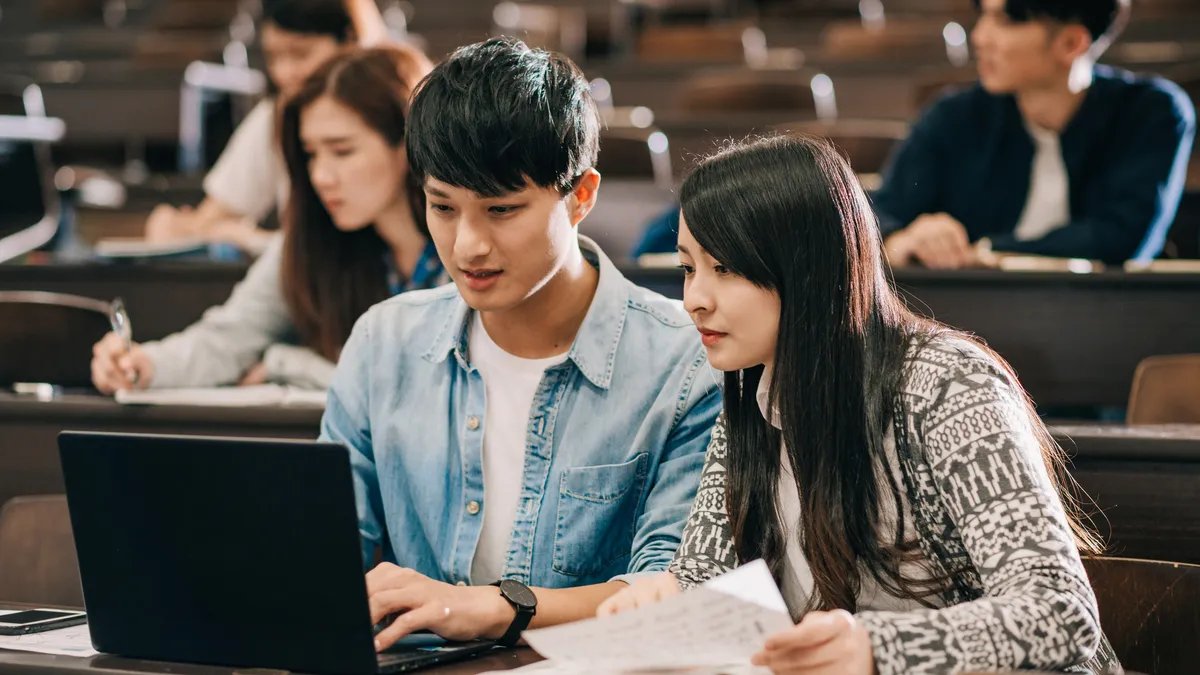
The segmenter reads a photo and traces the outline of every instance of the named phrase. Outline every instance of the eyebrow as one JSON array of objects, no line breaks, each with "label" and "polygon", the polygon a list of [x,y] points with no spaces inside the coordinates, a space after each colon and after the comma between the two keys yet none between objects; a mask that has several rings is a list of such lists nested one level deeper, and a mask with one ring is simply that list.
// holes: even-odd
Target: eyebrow
[{"label": "eyebrow", "polygon": [[432,187],[426,186],[425,191],[432,196],[441,198],[445,199],[449,199],[450,195],[436,188]]},{"label": "eyebrow", "polygon": [[310,147],[318,145],[332,145],[336,144],[347,143],[351,141],[353,137],[345,136],[341,136],[339,137],[309,139],[301,138],[302,142],[305,147]]},{"label": "eyebrow", "polygon": [[686,246],[682,245],[677,245],[677,251],[681,253],[690,254]]}]

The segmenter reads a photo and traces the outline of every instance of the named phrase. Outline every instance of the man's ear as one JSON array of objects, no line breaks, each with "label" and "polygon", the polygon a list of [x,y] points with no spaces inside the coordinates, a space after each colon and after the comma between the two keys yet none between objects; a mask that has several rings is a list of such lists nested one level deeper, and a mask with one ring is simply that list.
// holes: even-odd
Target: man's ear
[{"label": "man's ear", "polygon": [[581,175],[572,191],[568,196],[568,204],[572,226],[577,226],[590,212],[595,205],[602,176],[593,168],[588,168]]},{"label": "man's ear", "polygon": [[1072,63],[1089,52],[1093,43],[1090,32],[1083,26],[1078,24],[1070,24],[1061,28],[1055,38],[1055,52],[1067,63]]}]

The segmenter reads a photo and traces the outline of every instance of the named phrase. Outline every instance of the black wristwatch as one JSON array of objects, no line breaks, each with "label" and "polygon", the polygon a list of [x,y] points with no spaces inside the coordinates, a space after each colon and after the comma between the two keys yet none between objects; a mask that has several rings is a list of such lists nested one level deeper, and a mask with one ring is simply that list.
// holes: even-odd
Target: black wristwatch
[{"label": "black wristwatch", "polygon": [[528,626],[532,619],[536,615],[537,599],[532,590],[522,583],[511,579],[504,579],[490,585],[499,587],[501,595],[516,611],[516,616],[507,631],[496,643],[502,646],[509,647],[513,646],[519,641],[521,634]]}]

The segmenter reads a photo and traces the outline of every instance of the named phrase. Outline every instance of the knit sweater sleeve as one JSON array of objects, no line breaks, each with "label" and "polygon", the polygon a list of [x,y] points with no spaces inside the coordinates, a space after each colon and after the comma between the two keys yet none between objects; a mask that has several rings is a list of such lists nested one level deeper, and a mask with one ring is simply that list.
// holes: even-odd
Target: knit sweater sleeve
[{"label": "knit sweater sleeve", "polygon": [[912,449],[930,466],[937,494],[982,581],[982,597],[941,609],[894,612],[864,611],[857,616],[869,628],[878,675],[920,675],[1020,669],[1057,670],[1083,663],[1094,656],[1102,640],[1098,609],[1060,499],[1049,478],[1031,420],[1019,390],[999,364],[974,347],[963,347],[935,390],[931,405],[909,425]]},{"label": "knit sweater sleeve", "polygon": [[711,435],[698,491],[684,529],[681,541],[669,569],[677,578],[682,588],[687,589],[734,569],[738,564],[726,507],[726,460],[728,449],[724,414],[718,417]]}]

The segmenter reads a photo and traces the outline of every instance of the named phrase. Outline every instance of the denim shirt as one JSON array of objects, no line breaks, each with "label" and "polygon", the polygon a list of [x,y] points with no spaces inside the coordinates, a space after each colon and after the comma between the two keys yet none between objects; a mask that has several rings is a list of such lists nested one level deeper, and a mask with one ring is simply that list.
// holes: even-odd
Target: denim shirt
[{"label": "denim shirt", "polygon": [[[531,586],[553,588],[581,586],[668,568],[697,489],[707,443],[720,406],[720,392],[697,333],[681,305],[629,282],[592,242],[580,236],[581,251],[599,271],[598,288],[565,362],[547,370],[535,395],[529,418],[522,483],[503,575]],[[485,384],[469,358],[467,331],[472,313],[453,285],[405,293],[373,307],[357,322],[337,368],[322,425],[322,440],[342,442],[350,448],[365,563],[370,564],[376,546],[382,546],[384,559],[444,582],[486,584],[497,580],[469,578],[487,501],[483,483],[482,443],[485,426]]]}]

